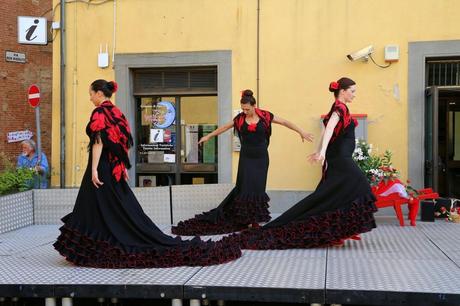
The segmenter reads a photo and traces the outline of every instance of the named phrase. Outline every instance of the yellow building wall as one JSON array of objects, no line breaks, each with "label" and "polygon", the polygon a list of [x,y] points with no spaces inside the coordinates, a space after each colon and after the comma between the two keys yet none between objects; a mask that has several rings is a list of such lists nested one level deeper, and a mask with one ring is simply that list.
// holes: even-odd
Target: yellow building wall
[{"label": "yellow building wall", "polygon": [[[350,107],[351,113],[368,113],[368,140],[382,152],[389,148],[394,154],[394,166],[401,170],[402,176],[406,178],[408,163],[407,119],[410,114],[407,105],[408,59],[408,42],[460,39],[458,16],[453,12],[460,11],[460,1],[401,0],[262,0],[260,4],[260,72],[259,76],[260,88],[259,97],[260,107],[289,120],[318,136],[314,144],[302,143],[298,135],[280,126],[274,126],[270,149],[270,162],[268,189],[313,190],[320,178],[320,166],[307,164],[306,157],[316,149],[320,131],[319,117],[329,110],[333,97],[328,91],[328,83],[343,76],[349,76],[357,82],[357,97]],[[97,68],[97,56],[100,44],[108,44],[111,58],[115,31],[116,53],[136,53],[232,50],[232,109],[239,109],[240,90],[247,88],[255,89],[257,81],[257,0],[116,0],[116,23],[114,23],[114,1],[100,5],[89,5],[78,2],[67,3],[66,155],[66,186],[79,186],[87,160],[85,126],[93,106],[88,99],[88,86],[96,78],[114,79],[114,67],[103,69]],[[374,59],[383,65],[383,49],[386,44],[397,44],[400,48],[400,60],[384,70],[369,62],[350,62],[345,55],[371,44],[375,48]],[[59,183],[59,94],[53,94],[53,186]],[[53,91],[59,93],[59,34],[54,43],[54,73]],[[233,178],[235,181],[238,154],[233,153]],[[60,20],[58,8],[55,19]]]}]

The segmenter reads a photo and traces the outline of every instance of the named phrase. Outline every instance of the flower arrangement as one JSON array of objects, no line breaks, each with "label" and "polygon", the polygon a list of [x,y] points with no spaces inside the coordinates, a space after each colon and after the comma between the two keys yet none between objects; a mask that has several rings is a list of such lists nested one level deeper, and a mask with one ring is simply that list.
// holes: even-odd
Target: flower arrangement
[{"label": "flower arrangement", "polygon": [[[387,183],[393,180],[399,180],[400,174],[398,170],[392,166],[392,151],[386,150],[382,155],[374,154],[373,151],[373,145],[366,142],[365,140],[356,140],[355,150],[353,154],[353,159],[365,175],[367,178],[371,186],[377,186],[382,182]],[[416,195],[417,191],[409,185],[410,181],[408,179],[407,184],[403,184],[406,190],[409,195]]]}]

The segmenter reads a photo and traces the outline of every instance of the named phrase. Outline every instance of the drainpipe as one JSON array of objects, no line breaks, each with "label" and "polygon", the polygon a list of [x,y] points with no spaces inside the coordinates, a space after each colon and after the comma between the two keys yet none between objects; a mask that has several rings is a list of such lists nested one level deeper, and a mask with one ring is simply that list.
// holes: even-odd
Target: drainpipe
[{"label": "drainpipe", "polygon": [[[77,105],[78,77],[78,52],[75,52],[73,62],[74,62],[74,66],[72,70],[72,90],[73,94],[72,105],[72,149],[73,147],[72,153],[71,168],[72,178],[70,184],[71,188],[77,186],[77,173],[81,168],[79,164],[77,164]],[[77,32],[77,25],[78,21],[77,14],[77,7],[75,4],[74,9],[74,27],[75,31],[74,40],[74,46],[78,46],[77,41],[78,37]]]},{"label": "drainpipe", "polygon": [[60,48],[60,135],[61,139],[60,148],[60,187],[65,189],[65,113],[65,50],[66,43],[65,14],[65,0],[60,0],[60,29],[61,33]]},{"label": "drainpipe", "polygon": [[256,63],[257,70],[256,73],[256,94],[257,100],[256,98],[257,103],[257,107],[259,107],[259,102],[260,98],[259,93],[259,73],[260,53],[260,0],[257,0],[257,32],[256,39],[257,43],[256,52],[257,52],[256,57],[257,58]]}]

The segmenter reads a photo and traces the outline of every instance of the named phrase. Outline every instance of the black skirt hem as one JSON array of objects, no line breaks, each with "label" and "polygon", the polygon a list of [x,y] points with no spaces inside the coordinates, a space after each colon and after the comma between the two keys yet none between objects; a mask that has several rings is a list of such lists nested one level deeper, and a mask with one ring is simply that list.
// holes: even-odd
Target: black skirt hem
[{"label": "black skirt hem", "polygon": [[256,250],[271,249],[309,248],[331,246],[344,239],[370,231],[377,226],[373,215],[377,210],[375,203],[375,198],[372,193],[358,198],[351,203],[347,208],[341,208],[333,211],[329,211],[319,215],[308,216],[306,219],[299,221],[292,221],[282,226],[270,228],[270,227],[255,230],[249,229],[237,234],[231,236],[242,249],[252,249]]},{"label": "black skirt hem", "polygon": [[184,235],[188,236],[199,235],[216,235],[236,232],[244,229],[248,227],[248,225],[256,223],[264,223],[270,221],[269,206],[267,202],[263,202],[262,199],[269,200],[268,196],[264,197],[262,196],[258,198],[262,201],[256,202],[246,201],[241,197],[237,197],[229,204],[223,210],[223,216],[219,218],[215,222],[209,217],[213,211],[197,215],[193,218],[184,221],[180,221],[177,225],[172,227],[172,233],[178,235]]},{"label": "black skirt hem", "polygon": [[121,245],[112,237],[103,237],[99,234],[93,233],[88,233],[66,224],[60,228],[61,233],[56,241],[53,245],[56,250],[70,262],[78,266],[101,268],[161,268],[181,266],[203,266],[214,265],[228,262],[241,257],[241,251],[238,246],[230,239],[225,237],[221,240],[216,242],[210,241],[202,241],[198,238],[188,241],[183,241],[178,237],[177,245],[161,247],[126,247]]},{"label": "black skirt hem", "polygon": [[245,194],[239,194],[235,197],[234,201],[236,202],[249,203],[268,203],[270,200],[269,196],[265,193],[261,194],[255,193],[249,193]]}]

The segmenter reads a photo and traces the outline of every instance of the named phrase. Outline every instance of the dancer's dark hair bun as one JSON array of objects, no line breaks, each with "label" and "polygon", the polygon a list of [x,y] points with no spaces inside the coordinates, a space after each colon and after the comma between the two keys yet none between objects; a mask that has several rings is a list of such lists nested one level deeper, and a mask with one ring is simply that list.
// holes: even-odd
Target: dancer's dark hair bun
[{"label": "dancer's dark hair bun", "polygon": [[117,83],[114,81],[108,81],[101,79],[99,79],[94,81],[91,85],[91,89],[96,92],[98,91],[102,91],[105,97],[110,98],[114,92],[115,93],[117,91],[118,87]]},{"label": "dancer's dark hair bun", "polygon": [[253,106],[256,104],[256,101],[253,95],[253,91],[249,89],[245,89],[247,90],[242,91],[241,96],[241,100],[239,101],[243,104],[248,104],[248,103]]},{"label": "dancer's dark hair bun", "polygon": [[108,89],[112,91],[112,93],[115,93],[116,92],[118,88],[118,84],[114,81],[110,81],[106,83],[108,84],[106,85]]}]

